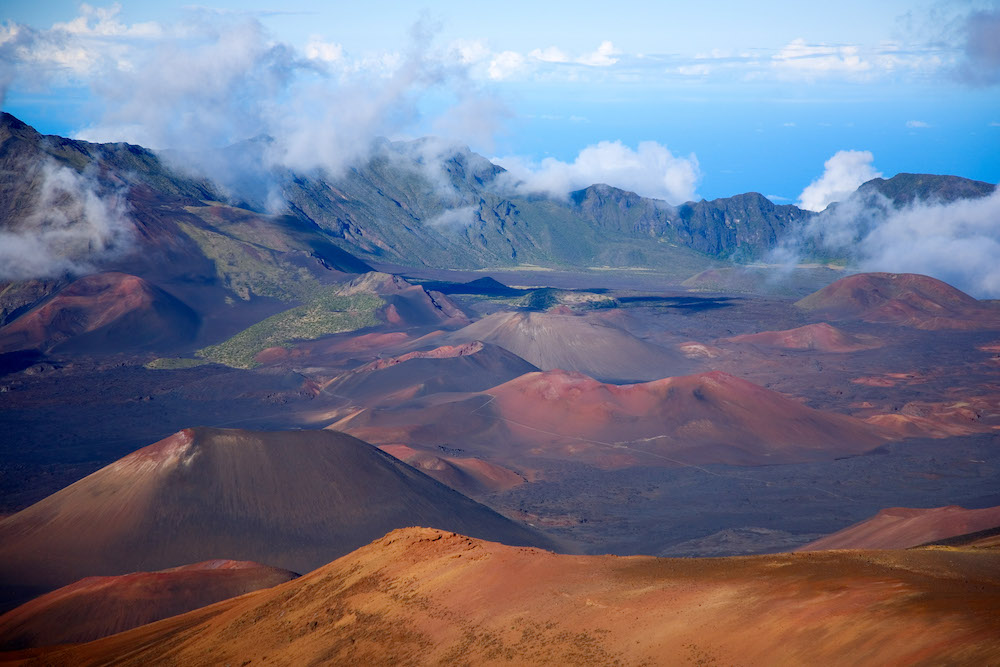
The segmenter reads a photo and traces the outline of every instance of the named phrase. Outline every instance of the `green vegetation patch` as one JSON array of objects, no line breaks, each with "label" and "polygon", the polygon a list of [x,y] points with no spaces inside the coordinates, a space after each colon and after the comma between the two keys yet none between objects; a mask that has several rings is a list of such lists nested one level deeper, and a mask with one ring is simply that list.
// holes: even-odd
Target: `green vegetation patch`
[{"label": "green vegetation patch", "polygon": [[268,248],[232,238],[223,234],[178,221],[181,228],[199,247],[203,254],[215,262],[216,272],[223,283],[243,300],[249,300],[252,295],[272,297],[285,301],[302,300],[317,289],[319,283],[306,268],[293,265],[280,257],[280,253]]},{"label": "green vegetation patch", "polygon": [[326,335],[351,331],[379,324],[375,312],[386,303],[379,297],[371,293],[361,293],[345,296],[339,294],[340,287],[330,287],[314,296],[308,303],[279,313],[257,323],[219,344],[206,347],[196,353],[199,357],[236,368],[251,368],[257,365],[254,358],[259,352],[270,347],[290,347],[292,342],[298,340],[313,340]]},{"label": "green vegetation patch", "polygon": [[145,364],[144,368],[155,370],[165,370],[184,369],[191,368],[211,363],[208,359],[186,358],[157,358]]}]

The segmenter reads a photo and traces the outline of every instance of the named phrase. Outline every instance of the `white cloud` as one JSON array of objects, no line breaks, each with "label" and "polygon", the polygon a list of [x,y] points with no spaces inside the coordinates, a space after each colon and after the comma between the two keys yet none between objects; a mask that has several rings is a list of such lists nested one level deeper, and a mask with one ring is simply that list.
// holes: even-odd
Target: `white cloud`
[{"label": "white cloud", "polygon": [[487,45],[481,40],[470,40],[460,39],[452,42],[451,47],[452,52],[456,54],[458,59],[462,64],[469,65],[480,63],[491,58],[492,54]]},{"label": "white cloud", "polygon": [[604,41],[593,51],[573,59],[564,51],[555,46],[550,46],[544,49],[534,49],[527,55],[533,59],[541,62],[562,64],[569,63],[574,63],[592,67],[606,67],[616,64],[619,60],[618,56],[622,53],[615,47],[611,41]]},{"label": "white cloud", "polygon": [[704,64],[695,64],[693,65],[686,65],[677,67],[677,72],[682,75],[687,76],[706,76],[714,70],[710,65]]},{"label": "white cloud", "polygon": [[475,222],[478,207],[472,206],[466,206],[447,210],[425,223],[433,227],[440,228],[458,228],[467,227]]},{"label": "white cloud", "polygon": [[118,3],[106,8],[94,7],[84,3],[80,5],[80,15],[68,22],[58,22],[52,25],[52,30],[83,36],[108,37],[117,36],[144,37],[156,37],[161,35],[163,31],[161,26],[155,22],[149,22],[127,25],[120,22],[117,18],[122,6]]},{"label": "white cloud", "polygon": [[796,264],[806,248],[845,257],[853,270],[918,273],[935,277],[979,298],[1000,298],[1000,264],[995,259],[1000,256],[1000,188],[990,196],[977,199],[963,199],[948,203],[916,201],[897,209],[890,200],[880,194],[872,193],[865,197],[853,196],[838,205],[819,214],[793,236],[785,239],[774,255],[776,260]]},{"label": "white cloud", "polygon": [[344,54],[342,45],[337,43],[324,41],[320,36],[312,36],[304,49],[306,57],[312,60],[318,60],[327,63],[333,63],[342,60]]},{"label": "white cloud", "polygon": [[824,163],[825,170],[823,175],[804,189],[799,198],[798,204],[800,208],[812,211],[822,211],[830,204],[847,198],[864,182],[882,176],[872,166],[874,158],[870,151],[841,150]]},{"label": "white cloud", "polygon": [[615,48],[611,41],[603,41],[596,50],[577,59],[577,62],[584,65],[595,67],[607,67],[613,65],[619,61],[618,55],[622,52]]},{"label": "white cloud", "polygon": [[700,179],[700,168],[696,157],[692,154],[686,158],[675,156],[664,146],[652,141],[640,142],[636,151],[618,141],[606,141],[584,148],[571,164],[548,157],[538,164],[512,157],[500,158],[493,160],[508,170],[507,181],[510,186],[524,194],[543,194],[561,198],[573,191],[595,184],[602,183],[634,192],[643,196],[667,200],[672,203],[681,203],[694,198],[696,185]]},{"label": "white cloud", "polygon": [[981,298],[1000,298],[1000,225],[1000,189],[989,197],[972,200],[961,200],[948,204],[939,204],[918,202],[899,211],[892,211],[864,238],[859,266],[865,270],[922,273],[936,277]]},{"label": "white cloud", "polygon": [[16,79],[29,88],[40,89],[49,84],[62,85],[73,84],[107,70],[128,70],[133,67],[132,56],[136,51],[141,51],[147,44],[163,37],[167,31],[156,22],[125,24],[117,19],[121,6],[116,4],[109,8],[95,8],[82,3],[79,16],[69,21],[56,23],[49,30],[39,30],[12,22],[6,22],[0,26],[0,102],[7,87]]},{"label": "white cloud", "polygon": [[432,121],[431,126],[435,135],[452,137],[485,150],[492,150],[494,145],[494,136],[504,120],[512,115],[510,111],[500,99],[483,93],[469,94],[466,90],[461,98]]},{"label": "white cloud", "polygon": [[242,17],[219,16],[210,21],[192,24],[190,33],[186,37],[163,40],[154,47],[133,55],[135,67],[126,71],[112,69],[103,71],[91,81],[92,88],[104,101],[107,109],[100,121],[77,135],[91,141],[128,141],[155,148],[202,149],[221,146],[267,131],[266,115],[279,96],[287,90],[293,74],[297,69],[312,67],[306,61],[298,60],[290,46],[270,41],[259,21]]},{"label": "white cloud", "polygon": [[488,68],[488,74],[490,79],[497,80],[502,80],[510,78],[522,72],[525,68],[525,59],[522,54],[512,51],[505,51],[496,55],[492,60]]},{"label": "white cloud", "polygon": [[923,121],[917,120],[910,120],[905,123],[907,128],[914,129],[920,129],[929,128],[932,126],[928,123]]},{"label": "white cloud", "polygon": [[545,49],[535,49],[529,53],[529,56],[539,61],[557,63],[564,63],[569,62],[569,58],[566,53],[554,46],[550,46]]},{"label": "white cloud", "polygon": [[13,280],[58,276],[63,274],[87,272],[95,260],[121,252],[130,246],[135,228],[128,215],[128,207],[122,192],[104,192],[93,175],[79,173],[66,167],[44,163],[35,177],[40,184],[38,197],[31,212],[0,233],[0,279]]},{"label": "white cloud", "polygon": [[[274,181],[265,172],[275,166],[301,171],[324,169],[334,176],[367,155],[374,137],[395,135],[418,126],[488,147],[505,110],[497,100],[482,93],[469,76],[469,65],[462,60],[483,57],[475,44],[454,45],[447,51],[434,50],[431,32],[418,25],[401,53],[373,53],[351,60],[339,44],[313,36],[300,54],[289,45],[274,41],[261,23],[248,14],[196,12],[181,26],[171,26],[161,37],[128,54],[135,66],[124,70],[101,63],[86,79],[106,109],[97,121],[77,132],[77,137],[92,141],[127,141],[154,148],[186,151],[176,165],[216,178],[226,190],[254,180],[257,188]],[[234,165],[211,150],[263,135],[271,137],[251,179],[245,165]],[[456,100],[433,115],[422,115],[419,101],[432,90]],[[256,193],[254,202],[272,198],[273,193]]]},{"label": "white cloud", "polygon": [[772,57],[772,64],[779,71],[808,78],[833,74],[855,74],[867,72],[872,69],[872,64],[863,58],[858,47],[851,45],[842,46],[812,45],[806,43],[804,39],[800,38],[792,41]]}]

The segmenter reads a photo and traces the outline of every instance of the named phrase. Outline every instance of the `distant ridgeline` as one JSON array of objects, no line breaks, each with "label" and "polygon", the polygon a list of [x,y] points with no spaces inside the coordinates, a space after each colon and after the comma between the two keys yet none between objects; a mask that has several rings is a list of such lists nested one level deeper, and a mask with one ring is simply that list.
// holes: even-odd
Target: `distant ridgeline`
[{"label": "distant ridgeline", "polygon": [[[599,183],[572,193],[565,200],[514,194],[501,168],[465,148],[442,148],[429,139],[410,142],[376,141],[367,160],[337,177],[263,169],[266,140],[249,140],[210,157],[222,167],[208,178],[169,166],[208,162],[196,156],[155,152],[130,144],[96,144],[40,134],[7,113],[0,118],[0,230],[30,235],[46,223],[34,213],[44,181],[54,170],[67,169],[83,178],[96,196],[125,196],[128,219],[135,226],[116,250],[78,259],[92,270],[116,270],[159,283],[183,276],[188,283],[216,284],[240,300],[260,296],[298,302],[331,272],[356,274],[370,270],[369,262],[464,269],[529,265],[558,268],[621,267],[653,269],[679,281],[723,261],[747,262],[761,259],[789,233],[816,214],[789,205],[776,205],[758,192],[676,206]],[[879,192],[900,206],[917,198],[944,201],[990,194],[992,185],[956,177],[901,174],[889,180],[876,179],[862,186],[858,192]],[[284,200],[285,212],[276,215],[267,203]],[[60,278],[58,267],[30,278]]]}]

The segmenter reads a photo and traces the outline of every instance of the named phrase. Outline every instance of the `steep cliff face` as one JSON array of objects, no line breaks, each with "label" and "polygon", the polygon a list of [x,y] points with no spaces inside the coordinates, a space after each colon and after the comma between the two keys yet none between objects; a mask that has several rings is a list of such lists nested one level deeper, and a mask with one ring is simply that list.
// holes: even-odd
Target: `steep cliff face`
[{"label": "steep cliff face", "polygon": [[677,207],[605,185],[596,185],[572,194],[572,200],[580,212],[591,219],[594,224],[610,232],[663,239],[716,258],[742,260],[759,258],[776,245],[781,235],[809,218],[811,213],[790,205],[778,206],[759,193],[749,193],[709,201],[689,202]]}]

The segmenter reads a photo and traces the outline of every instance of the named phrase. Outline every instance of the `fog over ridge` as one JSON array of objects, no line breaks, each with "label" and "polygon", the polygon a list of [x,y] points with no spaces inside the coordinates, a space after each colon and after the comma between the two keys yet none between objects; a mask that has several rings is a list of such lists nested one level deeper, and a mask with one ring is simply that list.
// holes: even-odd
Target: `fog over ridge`
[{"label": "fog over ridge", "polygon": [[21,221],[0,231],[0,280],[18,280],[55,277],[67,274],[79,274],[93,271],[94,262],[117,255],[131,248],[135,229],[123,189],[110,190],[101,184],[90,170],[82,172],[50,162],[43,162],[32,177],[38,182],[37,199],[33,207]]},{"label": "fog over ridge", "polygon": [[849,270],[857,272],[874,271],[925,274],[944,281],[978,298],[1000,298],[1000,193],[1000,187],[989,196],[976,199],[961,199],[951,202],[917,200],[898,208],[887,198],[876,192],[859,192],[817,214],[804,226],[785,237],[771,255],[773,260],[792,265],[807,257],[830,256],[847,258]]}]

